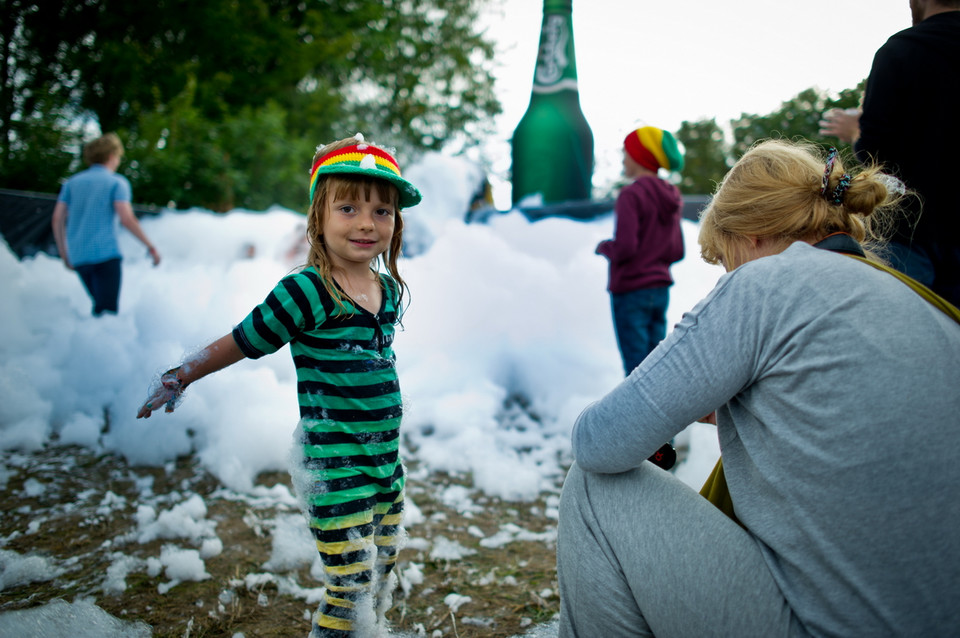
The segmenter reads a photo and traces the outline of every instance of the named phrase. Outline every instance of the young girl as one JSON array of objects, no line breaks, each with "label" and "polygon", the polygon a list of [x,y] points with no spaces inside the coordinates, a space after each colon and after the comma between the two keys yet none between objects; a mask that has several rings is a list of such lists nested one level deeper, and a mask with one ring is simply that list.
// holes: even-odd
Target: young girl
[{"label": "young girl", "polygon": [[[162,406],[171,413],[188,384],[247,357],[254,359],[274,352],[289,342],[297,373],[301,421],[297,433],[301,457],[293,478],[325,569],[325,596],[314,619],[313,638],[374,635],[391,603],[392,569],[398,556],[405,476],[398,454],[402,405],[392,344],[405,286],[396,266],[402,245],[402,208],[418,204],[421,193],[401,176],[397,162],[386,151],[364,142],[360,135],[319,148],[312,164],[307,232],[310,245],[308,264],[302,271],[283,278],[266,298],[233,330],[178,367],[166,372],[137,417],[147,417]],[[381,254],[389,274],[377,272]]]}]

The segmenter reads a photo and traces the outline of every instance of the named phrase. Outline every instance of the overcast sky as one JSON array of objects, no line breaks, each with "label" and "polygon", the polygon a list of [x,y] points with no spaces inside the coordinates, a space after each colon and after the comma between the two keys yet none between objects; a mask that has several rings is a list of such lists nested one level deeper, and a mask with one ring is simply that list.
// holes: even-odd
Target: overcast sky
[{"label": "overcast sky", "polygon": [[[716,117],[719,124],[745,113],[767,114],[801,91],[814,85],[831,92],[854,87],[867,76],[875,52],[891,34],[910,26],[909,0],[807,0],[803,2],[779,2],[768,0],[660,0],[573,0],[574,34],[582,109],[594,132],[597,173],[602,176],[620,170],[620,143],[629,129],[648,124],[675,131],[681,122]],[[486,29],[498,46],[497,89],[504,111],[498,120],[499,137],[488,146],[494,174],[509,174],[509,138],[529,103],[542,14],[542,0],[490,0]]]}]

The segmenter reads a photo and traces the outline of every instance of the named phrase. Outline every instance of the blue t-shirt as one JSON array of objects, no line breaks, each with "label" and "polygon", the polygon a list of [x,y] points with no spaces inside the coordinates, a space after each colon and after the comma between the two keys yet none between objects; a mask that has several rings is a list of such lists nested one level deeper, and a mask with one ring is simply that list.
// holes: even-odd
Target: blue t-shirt
[{"label": "blue t-shirt", "polygon": [[66,240],[71,262],[74,266],[99,263],[121,257],[117,240],[117,218],[114,207],[115,202],[131,202],[131,188],[128,180],[100,164],[96,164],[68,179],[61,189],[58,200],[67,204]]}]

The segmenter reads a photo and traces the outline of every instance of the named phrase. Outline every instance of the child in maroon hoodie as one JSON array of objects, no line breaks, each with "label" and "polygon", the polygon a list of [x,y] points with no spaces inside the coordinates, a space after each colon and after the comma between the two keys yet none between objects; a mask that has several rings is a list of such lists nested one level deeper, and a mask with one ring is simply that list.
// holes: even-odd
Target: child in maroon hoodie
[{"label": "child in maroon hoodie", "polygon": [[649,125],[630,132],[624,142],[624,175],[635,180],[621,190],[615,204],[615,238],[600,243],[595,251],[610,260],[608,289],[611,294],[612,310],[616,335],[626,376],[666,337],[666,312],[669,300],[669,288],[673,282],[669,269],[671,264],[683,258],[684,250],[680,224],[682,203],[680,192],[675,186],[658,177],[658,170],[680,171],[683,166],[683,159],[673,134]]}]

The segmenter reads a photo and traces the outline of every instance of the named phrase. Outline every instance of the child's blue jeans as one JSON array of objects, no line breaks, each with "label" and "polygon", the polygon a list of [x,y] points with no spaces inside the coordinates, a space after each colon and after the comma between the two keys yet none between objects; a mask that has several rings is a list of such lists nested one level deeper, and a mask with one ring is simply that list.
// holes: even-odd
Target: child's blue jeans
[{"label": "child's blue jeans", "polygon": [[669,286],[642,289],[625,293],[611,294],[611,304],[616,336],[624,367],[625,375],[629,375],[633,370],[666,336],[666,313],[669,301]]}]

